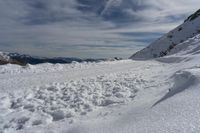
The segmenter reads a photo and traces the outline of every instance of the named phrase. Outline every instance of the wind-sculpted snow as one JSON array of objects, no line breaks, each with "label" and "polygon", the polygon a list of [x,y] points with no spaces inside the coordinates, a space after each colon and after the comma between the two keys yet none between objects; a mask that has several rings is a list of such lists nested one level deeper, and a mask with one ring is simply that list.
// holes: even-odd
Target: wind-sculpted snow
[{"label": "wind-sculpted snow", "polygon": [[174,74],[172,78],[174,79],[174,84],[172,88],[169,88],[169,92],[162,98],[153,105],[154,106],[155,106],[165,100],[185,90],[186,89],[187,89],[192,85],[194,85],[196,80],[197,80],[196,77],[189,72],[187,71],[178,71],[178,72]]}]

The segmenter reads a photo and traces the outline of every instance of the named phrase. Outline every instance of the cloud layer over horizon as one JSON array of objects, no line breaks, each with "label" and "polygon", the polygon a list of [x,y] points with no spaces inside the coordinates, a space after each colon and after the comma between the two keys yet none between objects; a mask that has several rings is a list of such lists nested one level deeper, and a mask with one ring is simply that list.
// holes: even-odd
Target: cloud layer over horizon
[{"label": "cloud layer over horizon", "polygon": [[32,55],[43,56],[52,56],[50,57],[61,56],[87,58],[123,57],[127,58],[136,51],[144,47],[165,33],[182,23],[184,19],[199,8],[200,1],[194,0],[187,1],[183,0],[170,0],[166,1],[160,0],[30,0],[32,1],[24,0],[1,0],[0,3],[0,51],[18,52]]}]

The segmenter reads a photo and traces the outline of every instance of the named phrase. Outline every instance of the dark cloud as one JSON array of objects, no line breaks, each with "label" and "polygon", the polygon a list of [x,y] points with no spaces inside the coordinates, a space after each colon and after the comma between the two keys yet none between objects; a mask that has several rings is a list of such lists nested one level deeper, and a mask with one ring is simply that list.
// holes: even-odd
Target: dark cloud
[{"label": "dark cloud", "polygon": [[109,0],[76,0],[77,2],[77,9],[81,11],[81,12],[92,13],[97,14],[95,15],[100,15],[103,10],[104,9],[106,4],[108,1]]},{"label": "dark cloud", "polygon": [[143,4],[140,4],[140,2],[131,0],[92,0],[77,0],[78,4],[78,10],[79,10],[85,13],[94,13],[98,16],[96,17],[100,17],[105,20],[110,21],[111,21],[117,24],[120,23],[132,21],[136,21],[140,19],[142,19],[138,16],[133,14],[140,10],[147,8],[147,5]]},{"label": "dark cloud", "polygon": [[31,1],[23,0],[26,5],[27,5],[26,10],[27,10],[27,14],[23,17],[19,18],[24,21],[22,22],[25,24],[36,25],[52,23],[66,21],[64,20],[69,20],[73,18],[73,14],[68,13],[67,11],[70,10],[70,6],[67,5],[67,2],[63,1],[57,2],[50,0],[37,0]]}]

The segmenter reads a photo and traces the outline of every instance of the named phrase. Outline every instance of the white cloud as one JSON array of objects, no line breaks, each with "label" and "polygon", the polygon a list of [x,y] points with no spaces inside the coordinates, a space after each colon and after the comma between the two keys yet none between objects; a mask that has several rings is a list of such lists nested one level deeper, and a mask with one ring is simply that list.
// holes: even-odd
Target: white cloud
[{"label": "white cloud", "polygon": [[[32,1],[22,0],[1,0],[0,3],[0,49],[15,52],[29,53],[29,54],[45,56],[65,56],[88,57],[103,57],[107,56],[109,57],[120,56],[127,57],[137,50],[148,44],[148,40],[152,40],[182,23],[184,19],[198,8],[200,1],[196,0],[184,1],[186,0],[170,0],[166,1],[160,0],[110,0],[109,4],[105,6],[102,5],[107,1],[94,0],[89,3],[84,0],[36,0]],[[134,33],[133,36],[120,33]],[[152,34],[154,33],[161,33],[159,34]]]}]

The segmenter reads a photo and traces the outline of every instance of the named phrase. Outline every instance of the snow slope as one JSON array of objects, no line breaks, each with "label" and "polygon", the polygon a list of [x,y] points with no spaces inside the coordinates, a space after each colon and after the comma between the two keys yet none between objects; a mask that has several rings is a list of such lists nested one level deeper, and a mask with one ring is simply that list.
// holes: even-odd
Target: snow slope
[{"label": "snow slope", "polygon": [[200,33],[200,19],[199,14],[200,16],[200,10],[190,16],[184,23],[168,33],[154,42],[146,48],[134,54],[129,58],[134,59],[150,59],[160,57],[162,57],[166,55],[179,44],[182,43],[190,38],[194,37],[195,36]]},{"label": "snow slope", "polygon": [[153,133],[168,132],[173,133],[180,132],[184,133],[193,132],[200,132],[200,106],[199,99],[200,59],[199,51],[200,43],[200,36],[198,35],[181,44],[171,51],[171,55],[154,60],[144,61],[140,61],[126,60],[109,62],[91,63],[53,64],[28,65],[24,67],[16,65],[8,65],[0,66],[0,131],[5,133],[22,132],[37,132],[41,133],[45,132],[86,133],[134,133]]}]

